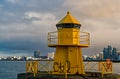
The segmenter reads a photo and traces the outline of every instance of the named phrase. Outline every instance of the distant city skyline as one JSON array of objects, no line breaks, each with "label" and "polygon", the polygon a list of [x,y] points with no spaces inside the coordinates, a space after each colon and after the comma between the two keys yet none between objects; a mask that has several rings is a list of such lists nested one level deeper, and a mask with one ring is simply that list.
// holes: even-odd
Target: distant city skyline
[{"label": "distant city skyline", "polygon": [[119,39],[120,41],[119,33],[120,35],[120,0],[86,0],[71,0],[73,1],[65,0],[51,0],[53,1],[47,0],[0,0],[0,56],[5,55],[3,56],[20,55],[27,55],[31,56],[35,50],[40,50],[41,54],[46,56],[48,52],[54,52],[54,49],[48,47],[47,44],[47,33],[52,31],[56,31],[57,30],[55,25],[56,25],[59,20],[65,16],[67,11],[70,11],[73,16],[82,24],[81,29],[82,31],[86,31],[90,33],[90,47],[88,48],[83,49],[83,55],[92,55],[100,52],[103,51],[103,48],[109,45],[113,46],[119,50],[120,48]]}]

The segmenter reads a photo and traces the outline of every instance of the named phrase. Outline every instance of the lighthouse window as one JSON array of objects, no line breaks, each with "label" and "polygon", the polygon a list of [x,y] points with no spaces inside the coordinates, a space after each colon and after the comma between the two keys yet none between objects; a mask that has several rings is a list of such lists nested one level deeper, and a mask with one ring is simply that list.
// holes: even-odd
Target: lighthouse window
[{"label": "lighthouse window", "polygon": [[62,29],[63,27],[63,25],[59,25],[58,24],[57,29]]},{"label": "lighthouse window", "polygon": [[74,28],[78,28],[79,30],[80,26],[81,25],[74,24]]},{"label": "lighthouse window", "polygon": [[57,27],[57,29],[62,29],[62,27]]},{"label": "lighthouse window", "polygon": [[75,26],[72,24],[64,24],[63,27],[66,28],[73,28]]},{"label": "lighthouse window", "polygon": [[58,28],[56,29],[68,28],[75,28],[79,29],[80,27],[80,25],[76,24],[62,24],[55,26]]}]

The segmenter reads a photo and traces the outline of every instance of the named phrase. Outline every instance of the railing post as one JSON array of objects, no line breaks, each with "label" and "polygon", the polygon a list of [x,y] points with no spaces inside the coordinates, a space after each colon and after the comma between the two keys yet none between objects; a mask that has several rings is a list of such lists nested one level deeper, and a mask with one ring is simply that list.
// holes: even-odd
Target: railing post
[{"label": "railing post", "polygon": [[98,71],[100,71],[100,66],[101,68],[100,63],[100,62],[98,62]]},{"label": "railing post", "polygon": [[102,62],[102,72],[101,70],[102,74],[102,78],[104,75],[104,62]]},{"label": "railing post", "polygon": [[65,78],[69,78],[67,76],[67,69],[68,71],[67,65],[67,61],[66,63],[65,67],[66,65],[65,70]]},{"label": "railing post", "polygon": [[26,74],[28,71],[28,61],[26,59]]},{"label": "railing post", "polygon": [[29,61],[31,62],[26,61],[26,73],[30,72],[34,74],[34,78],[35,77],[38,71],[38,61]]}]

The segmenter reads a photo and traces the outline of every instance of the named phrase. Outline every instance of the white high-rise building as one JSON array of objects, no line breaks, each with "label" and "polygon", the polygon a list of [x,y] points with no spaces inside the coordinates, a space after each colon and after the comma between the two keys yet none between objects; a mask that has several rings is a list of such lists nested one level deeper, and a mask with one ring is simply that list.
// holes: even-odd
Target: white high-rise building
[{"label": "white high-rise building", "polygon": [[54,54],[56,53],[52,52],[50,53],[48,53],[48,59],[54,59]]},{"label": "white high-rise building", "polygon": [[99,55],[99,56],[102,61],[103,57],[103,52],[100,52]]}]

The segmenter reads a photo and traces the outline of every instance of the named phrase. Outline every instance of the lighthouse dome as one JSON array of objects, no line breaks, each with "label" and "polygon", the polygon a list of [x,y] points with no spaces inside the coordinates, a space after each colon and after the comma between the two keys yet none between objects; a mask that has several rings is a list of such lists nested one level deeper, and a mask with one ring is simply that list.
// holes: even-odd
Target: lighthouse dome
[{"label": "lighthouse dome", "polygon": [[70,13],[71,12],[67,12],[67,15],[60,20],[56,25],[56,26],[58,29],[63,28],[78,28],[78,30],[81,26],[80,22],[73,17]]}]

